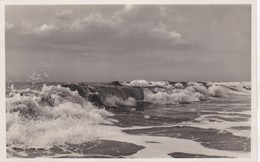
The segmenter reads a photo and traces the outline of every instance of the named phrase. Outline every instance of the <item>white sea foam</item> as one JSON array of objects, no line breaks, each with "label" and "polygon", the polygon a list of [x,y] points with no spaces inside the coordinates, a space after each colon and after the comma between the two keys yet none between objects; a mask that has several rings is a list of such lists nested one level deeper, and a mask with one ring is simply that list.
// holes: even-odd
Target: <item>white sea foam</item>
[{"label": "white sea foam", "polygon": [[208,90],[211,96],[216,97],[227,97],[227,90],[225,88],[215,85],[214,85],[210,87],[209,86]]},{"label": "white sea foam", "polygon": [[[195,119],[198,122],[184,122],[177,125],[184,126],[189,126],[201,128],[206,129],[216,129],[220,131],[228,131],[234,134],[234,135],[246,137],[250,138],[251,136],[250,130],[240,130],[232,129],[232,127],[250,126],[250,120],[242,121],[236,122],[238,121],[224,121],[220,119],[213,119],[218,122],[210,122],[209,120],[211,116],[212,115],[201,115],[199,118]],[[224,115],[220,113],[220,115],[215,115],[217,116],[226,118],[230,118],[230,119],[234,118],[234,116]]]},{"label": "white sea foam", "polygon": [[[251,91],[251,83],[249,82],[203,82],[205,83],[193,82],[191,82],[193,81],[187,82],[186,88],[182,83],[176,83],[172,85],[167,81],[154,81],[138,80],[134,80],[128,83],[124,82],[121,84],[127,86],[131,86],[148,87],[157,86],[172,90],[173,89],[184,89],[192,92],[196,92],[200,93],[204,96],[221,97],[227,97],[235,95],[244,95],[250,95]],[[160,96],[164,96],[166,100],[166,98],[177,98],[175,97],[170,97],[172,96],[176,96],[176,94],[172,94],[169,97],[170,91],[166,94],[157,94]],[[188,102],[191,100],[189,99],[186,101]],[[192,102],[195,99],[191,99]],[[152,98],[156,98],[158,97],[154,97]]]},{"label": "white sea foam", "polygon": [[[211,156],[218,156],[243,157],[249,157],[251,153],[247,153],[230,151],[219,150],[207,148],[203,146],[198,142],[191,140],[178,138],[162,137],[153,136],[141,135],[133,135],[123,134],[119,136],[113,136],[106,138],[106,137],[103,139],[112,140],[126,142],[133,143],[137,145],[141,145],[146,147],[145,148],[132,155],[131,155],[127,157],[136,158],[159,158],[157,157],[166,158],[170,158],[171,156],[167,154],[169,154],[175,152],[180,152],[194,154],[199,154]],[[146,141],[152,141],[155,143],[150,143]]]},{"label": "white sea foam", "polygon": [[59,86],[44,86],[42,91],[18,91],[21,92],[6,99],[7,137],[7,145],[11,146],[26,147],[50,147],[54,145],[61,145],[67,143],[80,143],[100,137],[105,136],[109,136],[109,134],[115,134],[120,132],[115,127],[109,126],[112,122],[108,117],[113,115],[112,114],[102,109],[98,109],[81,97],[77,92],[73,92],[66,88]]},{"label": "white sea foam", "polygon": [[212,83],[212,85],[219,86],[225,89],[227,93],[227,94],[232,95],[250,95],[251,93],[251,83],[249,82],[214,82],[216,83]]},{"label": "white sea foam", "polygon": [[219,97],[224,98],[232,96],[239,96],[250,95],[250,83],[245,82],[247,83],[241,82],[243,83],[233,82],[232,83],[226,82],[228,83],[222,82],[208,82],[204,83],[205,85],[201,83],[195,82],[187,82],[187,86],[185,88],[182,83],[178,83],[174,84],[174,87],[166,87],[150,89],[146,89],[144,92],[145,96],[145,101],[153,103],[162,104],[167,104],[184,103],[182,102],[187,103],[204,100],[210,97]]},{"label": "white sea foam", "polygon": [[183,89],[184,87],[182,83],[177,83],[175,84],[174,85],[175,88]]},{"label": "white sea foam", "polygon": [[171,86],[168,81],[154,81],[138,80],[134,80],[128,83],[125,83],[125,82],[121,84],[128,86],[137,86],[142,87],[157,86],[165,86],[163,87],[167,86]]},{"label": "white sea foam", "polygon": [[205,97],[201,94],[197,92],[192,92],[194,91],[190,88],[182,90],[180,89],[176,89],[170,90],[160,89],[156,91],[151,91],[147,89],[146,89],[144,93],[145,95],[145,101],[158,104],[170,104],[183,103],[199,101],[201,100],[199,99]]},{"label": "white sea foam", "polygon": [[136,100],[134,98],[130,97],[128,99],[124,100],[122,98],[115,96],[110,96],[106,98],[104,102],[106,106],[114,107],[123,106],[135,106],[136,104]]}]

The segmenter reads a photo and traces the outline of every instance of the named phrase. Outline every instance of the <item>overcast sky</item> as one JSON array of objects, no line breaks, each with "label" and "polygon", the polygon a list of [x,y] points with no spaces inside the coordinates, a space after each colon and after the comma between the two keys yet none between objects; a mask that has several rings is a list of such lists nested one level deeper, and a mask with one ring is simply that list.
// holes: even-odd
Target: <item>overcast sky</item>
[{"label": "overcast sky", "polygon": [[249,5],[168,5],[164,6],[156,5],[91,5],[71,6],[6,6],[6,73],[7,81],[25,81],[31,78],[37,79],[37,75],[45,81],[111,81],[115,80],[128,81],[136,79],[157,80],[188,81],[250,81],[251,53],[251,25],[251,9]]}]

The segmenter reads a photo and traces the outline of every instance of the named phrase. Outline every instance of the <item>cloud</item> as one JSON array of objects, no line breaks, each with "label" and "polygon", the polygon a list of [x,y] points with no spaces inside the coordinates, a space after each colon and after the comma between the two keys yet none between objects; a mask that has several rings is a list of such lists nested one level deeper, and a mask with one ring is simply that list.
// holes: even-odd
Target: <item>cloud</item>
[{"label": "cloud", "polygon": [[14,24],[12,23],[6,22],[5,25],[5,29],[6,31],[10,30],[14,28]]},{"label": "cloud", "polygon": [[72,15],[73,11],[69,9],[63,9],[65,10],[61,10],[61,11],[56,13],[56,16],[59,18],[63,18],[61,19],[69,17]]},{"label": "cloud", "polygon": [[159,37],[165,37],[171,39],[172,39],[175,41],[183,39],[181,38],[181,34],[176,32],[177,31],[171,30],[169,30],[167,29],[165,24],[159,23],[158,25],[151,29],[151,32],[159,35]]},{"label": "cloud", "polygon": [[53,24],[44,24],[39,27],[37,27],[34,29],[32,30],[36,33],[40,33],[52,31],[57,29],[57,27]]},{"label": "cloud", "polygon": [[105,26],[103,27],[113,26],[117,25],[119,23],[118,20],[117,20],[113,18],[104,18],[104,17],[100,12],[96,11],[95,11],[93,12],[92,12],[88,15],[82,18],[79,18],[72,22],[70,28],[75,29],[83,29],[83,28],[87,29],[88,27],[95,26]]},{"label": "cloud", "polygon": [[84,14],[77,14],[77,9],[66,9],[58,10],[55,14],[49,15],[49,18],[44,17],[45,22],[39,25],[36,25],[27,20],[28,25],[20,25],[21,31],[23,31],[22,35],[11,33],[7,33],[7,40],[13,37],[12,41],[7,41],[8,44],[16,44],[19,48],[24,49],[37,51],[37,49],[45,50],[45,48],[50,49],[58,53],[78,53],[100,54],[105,53],[120,55],[132,53],[146,53],[150,51],[167,51],[178,50],[189,47],[187,41],[183,39],[182,34],[167,24],[168,13],[159,6],[138,6],[126,5],[108,14],[104,13],[102,10],[94,9],[89,11]]}]

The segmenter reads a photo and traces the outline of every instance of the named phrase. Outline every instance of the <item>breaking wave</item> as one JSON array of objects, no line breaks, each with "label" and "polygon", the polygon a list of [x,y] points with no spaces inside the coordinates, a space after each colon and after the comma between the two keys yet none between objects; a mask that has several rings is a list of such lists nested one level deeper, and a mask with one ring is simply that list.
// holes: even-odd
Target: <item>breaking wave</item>
[{"label": "breaking wave", "polygon": [[77,91],[71,91],[70,89],[59,86],[44,86],[41,91],[27,89],[18,91],[10,96],[6,98],[6,115],[7,121],[6,125],[7,137],[7,146],[24,147],[50,147],[54,145],[62,145],[68,143],[76,144],[95,139],[102,136],[116,133],[115,128],[107,125],[113,124],[113,120],[108,118],[113,115],[105,110],[96,108],[93,104],[87,101],[79,95]]},{"label": "breaking wave", "polygon": [[152,89],[146,88],[145,91],[145,101],[158,104],[168,104],[185,103],[196,102],[206,100],[210,98],[210,99],[214,99],[216,97],[229,97],[242,95],[245,96],[250,96],[251,92],[251,87],[249,83],[247,82],[241,82],[243,83],[236,82],[228,83],[230,82],[225,83],[225,82],[220,83],[206,82],[201,83],[197,82],[187,82],[185,83],[174,83],[173,82],[172,87],[166,86],[168,87],[157,87]]},{"label": "breaking wave", "polygon": [[115,96],[109,96],[111,97],[107,97],[104,102],[105,105],[111,107],[127,106],[135,106],[136,104],[136,100],[134,98],[130,97],[128,99],[124,100],[122,98]]},{"label": "breaking wave", "polygon": [[203,95],[197,92],[193,92],[188,88],[183,90],[175,89],[170,90],[160,89],[156,89],[152,91],[148,90],[145,91],[145,101],[157,104],[169,104],[184,103],[188,103],[198,101],[204,97]]},{"label": "breaking wave", "polygon": [[159,86],[163,86],[165,87],[169,85],[169,82],[167,81],[154,81],[138,80],[134,80],[132,81],[128,82],[130,83],[124,82],[123,82],[120,84],[127,86],[135,86],[144,87]]}]

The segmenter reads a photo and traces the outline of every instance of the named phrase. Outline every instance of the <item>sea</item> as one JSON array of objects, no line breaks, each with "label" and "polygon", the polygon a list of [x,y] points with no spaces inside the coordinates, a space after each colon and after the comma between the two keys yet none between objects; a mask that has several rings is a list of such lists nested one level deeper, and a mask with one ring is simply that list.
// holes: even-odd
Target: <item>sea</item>
[{"label": "sea", "polygon": [[103,83],[95,82],[68,83],[60,82],[6,82],[6,149],[8,158],[247,158],[251,157],[251,82],[211,82],[207,81],[199,82],[188,81],[183,82],[134,80],[129,82],[116,81]]}]

